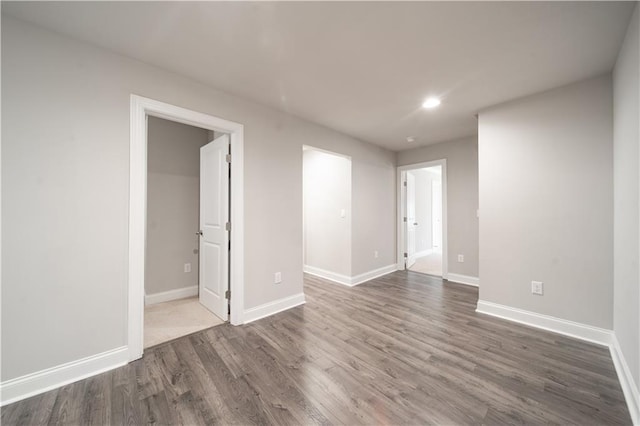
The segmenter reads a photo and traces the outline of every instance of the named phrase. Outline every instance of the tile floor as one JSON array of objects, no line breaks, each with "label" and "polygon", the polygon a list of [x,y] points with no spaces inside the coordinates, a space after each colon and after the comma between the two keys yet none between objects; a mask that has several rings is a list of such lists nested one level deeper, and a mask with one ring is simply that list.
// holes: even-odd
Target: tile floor
[{"label": "tile floor", "polygon": [[224,323],[223,321],[200,304],[197,297],[194,297],[146,306],[144,314],[144,348],[148,348],[167,341],[208,328]]},{"label": "tile floor", "polygon": [[422,273],[438,276],[442,277],[442,253],[436,252],[423,257],[421,257],[416,260],[415,264],[410,267],[409,270]]}]

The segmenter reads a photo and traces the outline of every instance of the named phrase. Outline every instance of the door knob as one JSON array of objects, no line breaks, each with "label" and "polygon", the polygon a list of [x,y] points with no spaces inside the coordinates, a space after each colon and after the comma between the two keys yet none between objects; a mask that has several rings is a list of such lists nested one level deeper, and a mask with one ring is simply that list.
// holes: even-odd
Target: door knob
[{"label": "door knob", "polygon": [[199,236],[202,236],[203,234],[204,233],[200,230],[195,233],[195,234]]}]

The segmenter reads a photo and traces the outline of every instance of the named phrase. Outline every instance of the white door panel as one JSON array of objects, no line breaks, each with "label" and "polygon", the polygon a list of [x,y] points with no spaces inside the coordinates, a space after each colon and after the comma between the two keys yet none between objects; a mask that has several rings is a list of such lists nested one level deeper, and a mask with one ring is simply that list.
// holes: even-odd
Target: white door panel
[{"label": "white door panel", "polygon": [[200,229],[201,233],[199,249],[200,258],[199,279],[199,302],[223,320],[228,320],[228,301],[225,294],[228,288],[229,234],[225,226],[228,220],[229,184],[229,165],[226,160],[229,149],[229,135],[224,135],[200,148]]}]

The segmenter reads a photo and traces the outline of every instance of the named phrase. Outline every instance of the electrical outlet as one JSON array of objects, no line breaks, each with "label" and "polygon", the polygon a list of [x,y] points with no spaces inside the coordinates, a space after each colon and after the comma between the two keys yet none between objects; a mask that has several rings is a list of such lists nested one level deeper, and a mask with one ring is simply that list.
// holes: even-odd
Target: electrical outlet
[{"label": "electrical outlet", "polygon": [[184,266],[184,273],[190,273],[191,271],[191,263],[185,263]]},{"label": "electrical outlet", "polygon": [[378,258],[379,256],[379,254],[377,250],[375,250],[374,253],[374,258]]},{"label": "electrical outlet", "polygon": [[460,254],[458,256],[458,262],[463,263],[464,261],[464,255]]},{"label": "electrical outlet", "polygon": [[274,275],[274,283],[277,284],[281,283],[282,281],[282,277],[281,272],[276,272]]},{"label": "electrical outlet", "polygon": [[543,282],[533,281],[531,283],[531,290],[532,294],[541,295],[543,295]]}]

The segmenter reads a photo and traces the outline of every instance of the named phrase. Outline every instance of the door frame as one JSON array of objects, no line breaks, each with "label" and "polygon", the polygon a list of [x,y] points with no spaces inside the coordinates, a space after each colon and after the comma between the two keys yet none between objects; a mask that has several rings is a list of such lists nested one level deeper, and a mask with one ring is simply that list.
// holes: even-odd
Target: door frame
[{"label": "door frame", "polygon": [[232,224],[230,235],[231,244],[230,257],[230,279],[229,286],[232,296],[230,300],[230,321],[232,325],[243,325],[244,301],[244,187],[243,178],[244,126],[241,124],[133,94],[130,95],[130,141],[129,206],[128,307],[127,325],[129,361],[141,358],[143,354],[145,264],[147,207],[147,117],[151,116],[202,128],[229,134],[232,160],[231,179],[230,220]]},{"label": "door frame", "polygon": [[396,195],[397,199],[397,270],[405,270],[405,266],[404,253],[407,248],[406,228],[403,219],[405,215],[406,203],[406,188],[403,184],[407,171],[437,166],[441,166],[442,174],[442,279],[448,279],[448,259],[447,198],[447,164],[446,159],[440,159],[431,161],[401,166],[398,166],[396,175],[397,185]]}]

